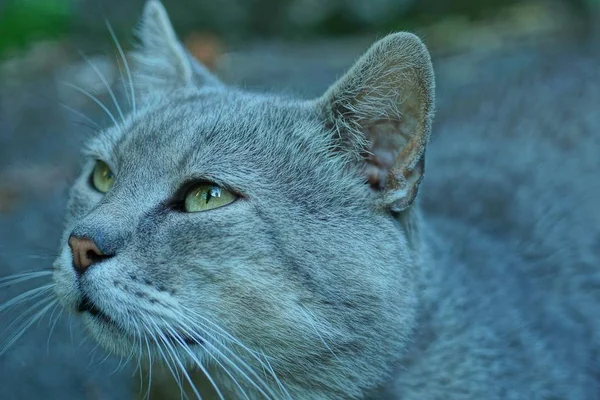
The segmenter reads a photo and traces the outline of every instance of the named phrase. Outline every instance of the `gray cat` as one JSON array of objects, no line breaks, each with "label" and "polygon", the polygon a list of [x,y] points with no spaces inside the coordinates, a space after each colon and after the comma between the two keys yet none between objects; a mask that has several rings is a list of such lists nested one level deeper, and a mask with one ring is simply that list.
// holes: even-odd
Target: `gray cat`
[{"label": "gray cat", "polygon": [[[343,399],[591,399],[600,397],[598,377],[600,274],[597,261],[599,231],[586,231],[589,221],[599,222],[594,206],[581,212],[554,199],[578,195],[554,174],[543,175],[526,145],[514,148],[532,167],[508,197],[491,189],[489,202],[463,200],[466,210],[440,210],[423,219],[416,198],[425,170],[425,150],[433,120],[434,76],[428,52],[416,35],[396,33],[379,40],[323,97],[308,101],[245,92],[226,86],[190,57],[177,40],[164,9],[157,1],[148,1],[139,33],[142,41],[132,72],[133,110],[87,144],[88,161],[72,189],[61,254],[55,263],[54,288],[62,306],[80,314],[91,336],[108,351],[143,362],[152,398],[180,398],[180,390],[196,398]],[[490,204],[486,212],[526,225],[527,236],[498,241],[469,222],[486,220],[478,206]],[[451,175],[441,170],[430,191],[441,198],[454,196],[453,179],[473,179],[473,184],[482,184],[475,167],[486,173],[485,162],[457,163]],[[444,151],[465,153],[464,161],[486,156],[477,145],[452,141]],[[558,242],[554,226],[567,216],[574,218],[565,234],[577,234],[578,240]],[[504,169],[486,177],[496,177],[499,188],[518,181],[509,161]],[[537,184],[559,188],[549,202],[544,195],[530,195]],[[598,184],[591,181],[586,194],[596,199]],[[464,225],[444,217],[462,211]],[[518,207],[538,200],[541,207]],[[523,144],[508,133],[503,140]]]}]

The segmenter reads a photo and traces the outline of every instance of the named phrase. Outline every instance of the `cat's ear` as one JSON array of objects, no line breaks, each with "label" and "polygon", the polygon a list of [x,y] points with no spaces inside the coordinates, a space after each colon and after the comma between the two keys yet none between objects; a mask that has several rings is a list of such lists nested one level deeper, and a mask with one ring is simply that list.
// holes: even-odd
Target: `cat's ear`
[{"label": "cat's ear", "polygon": [[324,112],[327,123],[333,130],[337,148],[357,155],[360,164],[371,187],[381,192],[382,206],[394,211],[402,211],[411,205],[415,198],[424,173],[425,162],[424,157],[432,123],[434,107],[434,75],[429,54],[425,46],[417,36],[403,32],[390,35],[375,43],[338,82],[331,87],[318,101],[318,105]]},{"label": "cat's ear", "polygon": [[142,18],[135,33],[140,38],[141,44],[133,55],[134,65],[135,86],[143,90],[178,87],[190,85],[200,86],[204,85],[221,86],[220,81],[188,53],[177,37],[164,7],[159,0],[149,0],[145,5]]}]

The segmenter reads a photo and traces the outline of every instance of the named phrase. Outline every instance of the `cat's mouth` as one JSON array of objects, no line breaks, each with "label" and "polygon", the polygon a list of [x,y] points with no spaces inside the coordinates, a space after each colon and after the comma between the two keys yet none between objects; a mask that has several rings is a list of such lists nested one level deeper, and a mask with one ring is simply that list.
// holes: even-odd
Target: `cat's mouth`
[{"label": "cat's mouth", "polygon": [[[88,313],[103,323],[116,328],[124,335],[131,336],[125,332],[119,326],[113,319],[92,302],[90,298],[84,295],[81,300],[78,306],[77,311],[81,313]],[[165,339],[171,343],[176,345],[180,345],[183,343],[189,346],[198,345],[202,345],[203,343],[202,339],[193,338],[186,334],[177,331],[177,336],[164,332],[160,335]],[[160,346],[161,344],[157,337],[153,340]],[[154,338],[152,334],[150,338]]]},{"label": "cat's mouth", "polygon": [[81,313],[87,312],[91,315],[97,318],[103,322],[107,324],[116,326],[116,323],[105,313],[92,302],[88,297],[84,295],[81,300],[78,307],[77,311]]}]

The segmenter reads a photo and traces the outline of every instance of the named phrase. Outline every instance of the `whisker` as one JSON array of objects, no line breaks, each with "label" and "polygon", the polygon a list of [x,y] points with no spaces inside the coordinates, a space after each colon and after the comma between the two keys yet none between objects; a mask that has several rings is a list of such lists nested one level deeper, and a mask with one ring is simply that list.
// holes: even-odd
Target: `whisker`
[{"label": "whisker", "polygon": [[5,342],[0,349],[0,356],[4,354],[28,329],[32,325],[37,321],[44,316],[46,312],[58,302],[58,300],[53,300],[30,319],[30,321],[24,324],[12,335],[11,335],[10,339]]},{"label": "whisker", "polygon": [[[220,362],[220,360],[211,353],[205,346],[201,344],[202,349],[209,355],[214,362],[218,364],[221,368],[230,378],[244,396],[247,400],[251,400],[250,399],[248,395],[245,391],[244,389],[238,381],[224,364]],[[232,361],[228,359],[231,364],[233,362]]]},{"label": "whisker", "polygon": [[57,301],[57,303],[54,307],[49,318],[50,322],[51,322],[51,326],[47,341],[47,352],[49,355],[49,348],[52,335],[54,331],[56,325],[62,315],[64,309],[61,309],[59,313],[56,316],[56,318],[53,318],[55,313],[58,308],[60,304]]},{"label": "whisker", "polygon": [[[326,342],[320,332],[316,326],[313,321],[313,319],[316,319],[314,315],[308,308],[301,304],[300,305],[300,309],[304,314],[307,320],[319,337],[321,341],[325,347],[337,360],[341,362],[337,355]],[[312,318],[307,314],[310,313],[312,317]]]},{"label": "whisker", "polygon": [[114,105],[116,108],[120,116],[123,123],[125,123],[125,118],[119,103],[111,87],[106,78],[98,68],[81,52],[79,52],[80,55],[93,70],[100,79],[106,88],[108,93],[112,100]]},{"label": "whisker", "polygon": [[125,67],[128,78],[130,84],[129,86],[131,95],[130,99],[132,106],[133,110],[133,114],[137,114],[136,105],[136,101],[133,81],[130,67],[127,59],[115,33],[109,21],[106,18],[105,23],[114,42],[117,48],[122,60]]},{"label": "whisker", "polygon": [[42,277],[46,277],[52,275],[52,271],[36,271],[32,272],[28,272],[11,275],[0,279],[0,288],[9,286],[15,284],[34,279]]},{"label": "whisker", "polygon": [[37,254],[39,255],[29,255],[23,256],[24,258],[31,259],[50,260],[56,258],[56,255],[41,255]]},{"label": "whisker", "polygon": [[69,326],[70,340],[72,345],[74,340],[74,339],[72,327],[73,319],[70,313],[69,315]]},{"label": "whisker", "polygon": [[9,332],[17,325],[31,317],[32,314],[39,310],[39,305],[51,300],[53,296],[49,294],[45,294],[43,298],[35,302],[28,307],[23,311],[18,314],[11,322],[11,323],[6,326],[0,334],[2,336]]},{"label": "whisker", "polygon": [[[160,329],[153,320],[148,321],[154,326],[153,331],[156,337],[157,335],[159,340],[165,345],[165,349],[171,358],[177,371],[177,366],[188,382],[192,390],[198,399],[202,400],[202,397],[193,383],[193,382],[187,373],[183,364],[179,358],[178,358],[175,350],[169,341],[164,335]],[[181,394],[187,398],[183,385],[179,379]]]},{"label": "whisker", "polygon": [[[142,359],[143,355],[142,348],[142,339],[144,339],[146,343],[147,347],[148,345],[148,341],[145,335],[144,336],[140,336],[140,349],[138,354],[136,371],[139,371],[139,393],[142,394],[143,392],[143,385],[144,373],[142,365]],[[145,399],[149,398],[150,391],[150,387],[148,387],[148,391],[147,392],[144,396]],[[152,367],[151,363],[150,365],[150,369]],[[135,372],[134,370],[134,374],[135,376]]]},{"label": "whisker", "polygon": [[84,95],[90,99],[103,109],[107,115],[111,120],[116,127],[120,128],[120,126],[113,114],[98,98],[84,89],[78,86],[68,82],[62,82],[62,84],[67,86],[79,92]]},{"label": "whisker", "polygon": [[[98,363],[99,366],[106,362],[111,356],[112,355],[112,351],[108,351],[104,358]],[[86,337],[85,337],[86,339],[88,338]]]},{"label": "whisker", "polygon": [[43,295],[47,292],[53,289],[55,284],[49,284],[36,288],[32,289],[21,294],[8,301],[0,306],[0,313],[3,312],[9,308],[22,302],[28,300],[34,299]]},{"label": "whisker", "polygon": [[[114,373],[121,369],[124,369],[126,365],[130,364],[129,363],[133,358],[135,354],[135,347],[136,347],[138,343],[138,339],[139,339],[140,345],[140,349],[139,354],[141,354],[141,337],[138,337],[138,335],[133,336],[134,340],[134,344],[131,348],[129,354],[126,358],[122,357],[120,360],[119,365],[113,373]],[[129,316],[128,319],[130,319]]]},{"label": "whisker", "polygon": [[[175,380],[180,390],[181,395],[183,398],[184,391],[182,383],[180,378],[173,369],[174,364],[172,368],[169,358],[165,354],[162,348],[161,343],[158,339],[157,334],[161,334],[159,332],[155,332],[153,328],[144,321],[142,321],[146,331],[152,335],[153,340],[156,345],[162,359],[165,363],[171,374]],[[172,356],[166,347],[165,350],[170,357]],[[160,337],[161,341],[164,340]],[[174,362],[172,358],[170,360]]]},{"label": "whisker", "polygon": [[[249,400],[249,398],[243,388],[229,370],[220,362],[218,358],[213,355],[206,347],[206,346],[199,342],[199,345],[223,370],[232,380],[237,387],[238,387],[245,398]],[[185,335],[192,336],[192,334],[184,327],[180,327]],[[233,363],[226,355],[222,354],[222,357],[231,364]],[[199,363],[198,361],[195,362]]]},{"label": "whisker", "polygon": [[[254,387],[264,396],[268,399],[272,398],[271,395],[276,398],[269,385],[243,360],[230,349],[226,346],[223,346],[223,350],[227,351],[241,366],[247,369],[249,373],[255,377],[265,388],[271,394],[268,394],[243,370],[235,363],[230,360],[222,351],[213,344],[208,341],[204,342],[209,346],[219,355],[224,358],[225,361],[229,361],[230,365],[238,372]],[[210,335],[206,330],[206,326],[202,327],[190,320],[187,316],[184,315],[180,317],[200,329],[204,328],[204,334],[214,341],[218,342],[215,337]],[[185,332],[193,338],[201,340],[204,338],[198,337],[197,333],[193,332]],[[262,360],[257,360],[262,364]]]},{"label": "whisker", "polygon": [[150,396],[152,385],[152,352],[151,352],[149,343],[146,337],[144,337],[146,342],[146,346],[148,351],[148,359],[149,357],[148,366],[149,364],[148,373],[148,385],[147,389],[146,398],[149,398]]},{"label": "whisker", "polygon": [[[173,369],[170,362],[165,353],[156,335],[157,335],[153,328],[148,325],[146,318],[140,321],[143,326],[144,337],[150,336],[151,341],[155,343],[160,357],[165,363],[170,372],[178,386],[181,392],[183,398],[183,387],[179,378]],[[148,349],[150,355],[151,354],[150,349]]]},{"label": "whisker", "polygon": [[281,391],[285,396],[286,394],[288,398],[291,399],[291,396],[278,377],[269,361],[267,356],[263,353],[263,356],[267,366],[267,369],[273,377]]},{"label": "whisker", "polygon": [[70,111],[89,123],[95,130],[100,131],[102,130],[102,127],[96,122],[86,115],[72,107],[62,102],[60,102],[61,107],[65,108],[66,110]]},{"label": "whisker", "polygon": [[123,86],[125,95],[127,99],[128,104],[132,107],[132,102],[127,86],[127,84],[124,77],[123,72],[122,62],[120,61],[119,56],[115,54],[115,62],[118,67],[119,74],[120,80]]},{"label": "whisker", "polygon": [[[201,361],[197,359],[197,358],[189,348],[189,347],[179,336],[172,328],[168,327],[167,329],[171,335],[186,352],[195,362],[197,367],[201,369],[217,393],[217,394],[221,400],[225,400],[224,399],[223,395],[217,385],[208,371],[203,365]],[[189,382],[191,383],[193,387],[193,383]]]},{"label": "whisker", "polygon": [[[260,365],[264,367],[264,362],[260,356],[260,354],[255,351],[250,349],[239,340],[226,331],[221,327],[212,321],[190,309],[185,308],[184,310],[188,313],[198,317],[204,321],[212,325],[217,329],[221,331],[223,335],[249,353]],[[250,373],[260,380],[271,393],[272,394],[270,387],[259,377],[257,373],[235,354],[235,353],[225,346],[224,349],[226,349],[237,361],[242,363],[244,367],[248,369]],[[269,370],[271,374],[275,374],[275,373],[271,367]],[[279,378],[275,375],[274,380],[280,382]],[[285,394],[290,397],[288,392],[284,389]],[[270,397],[263,392],[266,398]],[[195,325],[197,324],[193,321],[189,321]],[[205,324],[204,328],[209,328]],[[182,317],[186,318],[188,317],[184,316]],[[249,382],[253,382],[250,379]]]},{"label": "whisker", "polygon": [[99,348],[100,344],[98,343],[96,343],[96,344],[89,353],[90,359],[89,363],[88,364],[88,368],[92,366],[93,365],[95,361],[95,357]]},{"label": "whisker", "polygon": [[205,322],[211,325],[227,338],[241,347],[246,351],[255,357],[256,361],[261,361],[258,357],[259,353],[249,348],[238,339],[214,322],[191,309],[182,307],[185,312],[190,314],[201,319]]},{"label": "whisker", "polygon": [[110,376],[114,375],[116,373],[123,367],[123,362],[124,364],[125,358],[123,357],[119,357],[119,362],[115,368],[109,375]]}]

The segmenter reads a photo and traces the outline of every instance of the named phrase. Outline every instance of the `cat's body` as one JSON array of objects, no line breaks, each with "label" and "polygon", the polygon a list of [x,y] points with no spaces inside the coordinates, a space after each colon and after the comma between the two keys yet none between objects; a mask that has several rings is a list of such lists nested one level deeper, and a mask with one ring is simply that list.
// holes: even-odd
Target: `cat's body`
[{"label": "cat's body", "polygon": [[[425,282],[429,287],[424,298],[425,318],[420,324],[422,335],[416,334],[416,351],[397,385],[401,398],[600,399],[600,236],[600,181],[597,177],[600,169],[600,105],[598,45],[579,48],[576,53],[547,51],[541,59],[531,57],[527,72],[507,73],[500,82],[491,77],[474,79],[481,87],[473,91],[466,90],[458,105],[445,103],[429,148],[429,166],[438,172],[428,174],[423,190],[424,214],[433,234],[434,263]],[[452,118],[458,107],[471,109],[469,118]]]},{"label": "cat's body", "polygon": [[[598,356],[600,341],[598,243],[598,158],[592,146],[586,146],[570,132],[551,138],[544,137],[545,120],[520,120],[526,125],[510,126],[515,110],[545,106],[513,98],[506,106],[481,104],[473,118],[507,121],[506,131],[483,128],[479,140],[451,136],[456,127],[441,126],[428,157],[438,170],[427,169],[423,217],[415,199],[424,171],[424,152],[433,119],[433,74],[426,49],[414,35],[394,34],[376,44],[339,83],[314,102],[247,93],[226,87],[190,60],[176,40],[160,3],[148,2],[141,33],[144,44],[134,76],[139,93],[138,109],[88,144],[89,162],[73,187],[61,256],[56,263],[56,292],[65,307],[80,311],[93,337],[106,348],[126,356],[166,360],[172,369],[187,364],[199,389],[185,389],[190,396],[219,397],[212,385],[226,398],[252,398],[337,399],[591,399],[600,395]],[[189,189],[207,181],[237,195],[237,201],[203,212],[188,212]],[[151,391],[160,398],[180,398],[179,386],[162,380],[166,370],[154,372]],[[489,156],[496,143],[520,161]],[[489,185],[489,196],[465,197],[470,185],[481,194],[481,185]],[[113,171],[98,178],[96,159]],[[593,127],[598,117],[592,110],[582,110]],[[579,160],[564,158],[566,145]],[[573,185],[574,180],[589,179],[589,185]],[[580,89],[568,95],[596,95]],[[594,134],[585,126],[578,131],[583,136]]]}]

